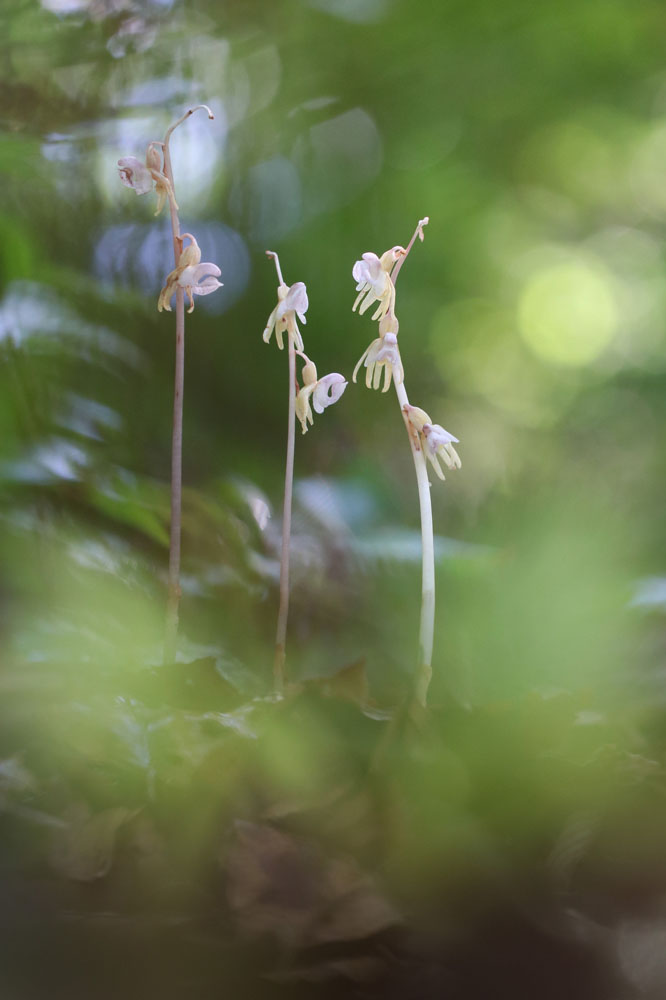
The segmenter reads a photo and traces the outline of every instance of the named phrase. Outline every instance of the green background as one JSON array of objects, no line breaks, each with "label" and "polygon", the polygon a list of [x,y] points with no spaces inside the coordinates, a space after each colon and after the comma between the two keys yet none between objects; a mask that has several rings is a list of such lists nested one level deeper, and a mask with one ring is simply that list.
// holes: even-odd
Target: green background
[{"label": "green background", "polygon": [[[146,727],[192,709],[177,672],[159,671],[166,585],[174,318],[155,309],[163,278],[172,266],[168,217],[153,218],[155,195],[139,197],[118,182],[117,158],[138,155],[193,103],[210,103],[216,121],[199,112],[173,133],[172,150],[182,229],[196,233],[204,258],[220,265],[224,287],[197,303],[186,325],[182,659],[204,673],[197,710],[219,707],[207,685],[228,682],[240,703],[270,691],[286,424],[287,358],[260,336],[276,300],[276,276],[264,250],[278,250],[286,282],[305,281],[311,301],[303,338],[320,374],[339,371],[351,382],[342,398],[297,439],[289,676],[314,683],[352,665],[362,678],[351,697],[379,717],[401,701],[415,664],[420,593],[418,504],[409,449],[395,396],[352,385],[350,372],[376,332],[368,316],[352,315],[354,260],[408,241],[422,216],[431,220],[401,272],[396,303],[409,399],[459,438],[462,469],[433,484],[438,590],[432,701],[440,719],[428,778],[407,775],[415,820],[400,850],[430,870],[429,809],[452,833],[443,868],[457,871],[469,812],[510,843],[520,868],[582,807],[613,813],[611,840],[636,806],[634,785],[663,774],[664,493],[666,341],[663,233],[666,220],[666,9],[660,3],[581,0],[554,3],[375,0],[132,2],[128,0],[14,0],[0,13],[0,283],[0,675],[5,721],[0,757],[33,777],[32,791],[8,777],[5,795],[18,806],[62,817],[69,802],[84,800],[90,809],[140,807],[156,767],[184,773],[210,738],[181,718],[166,750],[149,744]],[[283,768],[266,782],[300,781],[299,754],[316,756],[318,733],[314,723],[293,746],[278,727],[264,736]],[[452,744],[475,794],[450,793]],[[393,858],[386,871],[398,886],[418,876]],[[268,503],[273,516],[263,532],[251,514],[257,498]],[[652,846],[636,846],[635,868],[651,867]],[[304,784],[320,790],[331,778],[315,771]],[[545,778],[539,767],[553,757],[559,763]],[[601,881],[617,870],[611,850]],[[331,741],[349,739],[347,722]],[[193,834],[190,855],[204,853]],[[39,840],[28,859],[45,855]]]}]

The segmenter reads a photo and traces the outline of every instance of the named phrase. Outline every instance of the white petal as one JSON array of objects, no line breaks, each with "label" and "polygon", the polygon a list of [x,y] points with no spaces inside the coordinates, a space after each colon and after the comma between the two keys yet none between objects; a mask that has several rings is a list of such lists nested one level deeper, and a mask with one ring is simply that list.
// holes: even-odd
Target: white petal
[{"label": "white petal", "polygon": [[312,398],[314,408],[317,413],[322,413],[325,408],[339,400],[346,388],[347,382],[341,374],[337,373],[331,373],[321,378],[318,382],[314,390]]},{"label": "white petal", "polygon": [[220,277],[221,273],[220,268],[212,262],[202,262],[195,266],[196,274],[196,283],[199,283],[204,277],[209,276]]},{"label": "white petal", "polygon": [[191,265],[184,268],[176,280],[178,284],[183,287],[189,287],[194,286],[197,282],[197,265]]},{"label": "white petal", "polygon": [[289,288],[289,291],[283,303],[285,310],[296,312],[301,322],[306,323],[304,314],[307,310],[309,305],[306,287],[303,282],[297,282]]},{"label": "white petal", "polygon": [[428,441],[428,445],[434,453],[439,447],[444,446],[452,442],[459,443],[458,439],[447,431],[440,425],[435,424],[433,425],[424,425],[423,432]]},{"label": "white petal", "polygon": [[203,282],[192,287],[193,293],[199,295],[207,295],[214,291],[218,288],[223,286],[223,283],[219,282],[216,278],[210,276],[205,278]]},{"label": "white petal", "polygon": [[124,185],[134,189],[138,195],[147,193],[151,191],[153,186],[153,179],[151,173],[144,163],[135,157],[131,156],[118,159],[118,167],[121,181]]}]

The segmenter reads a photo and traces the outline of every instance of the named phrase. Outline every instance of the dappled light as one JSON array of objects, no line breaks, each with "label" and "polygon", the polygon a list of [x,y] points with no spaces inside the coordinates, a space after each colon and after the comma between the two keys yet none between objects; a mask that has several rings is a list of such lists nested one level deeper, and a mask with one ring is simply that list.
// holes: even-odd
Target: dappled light
[{"label": "dappled light", "polygon": [[575,261],[569,253],[568,262],[544,267],[536,272],[526,285],[519,301],[519,321],[522,335],[529,347],[542,359],[548,362],[574,366],[590,363],[600,356],[611,341],[618,325],[618,312],[614,302],[612,280],[599,266],[584,260]]},{"label": "dappled light", "polygon": [[3,10],[0,260],[0,869],[3,999],[184,1000],[223,997],[264,1000],[660,1000],[666,993],[666,744],[665,740],[666,482],[666,86],[663,12],[656,3],[416,4],[403,0],[188,0],[22,0]]}]

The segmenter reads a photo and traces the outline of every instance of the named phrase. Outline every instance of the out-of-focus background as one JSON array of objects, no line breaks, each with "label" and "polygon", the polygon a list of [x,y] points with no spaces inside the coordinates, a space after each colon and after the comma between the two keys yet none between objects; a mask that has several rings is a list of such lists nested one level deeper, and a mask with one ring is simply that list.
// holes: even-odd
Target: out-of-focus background
[{"label": "out-of-focus background", "polygon": [[[0,12],[0,175],[0,691],[0,790],[11,925],[22,929],[12,997],[45,995],[20,989],[36,924],[49,943],[63,996],[77,995],[58,943],[87,912],[97,942],[126,908],[130,882],[151,901],[168,856],[175,897],[214,863],[215,817],[199,808],[220,778],[210,761],[222,752],[226,819],[257,824],[238,834],[225,870],[234,911],[251,857],[278,850],[270,840],[298,794],[327,797],[379,738],[408,687],[416,656],[420,590],[420,533],[412,461],[396,399],[351,383],[353,366],[376,333],[369,316],[352,315],[354,260],[407,241],[423,215],[431,220],[401,272],[396,306],[410,400],[459,438],[463,469],[433,483],[438,595],[432,703],[441,722],[395,780],[400,791],[382,871],[402,918],[434,873],[463,897],[500,893],[495,853],[507,850],[517,870],[554,871],[567,885],[589,851],[596,858],[583,891],[596,933],[616,915],[608,963],[645,994],[664,986],[654,922],[634,941],[645,893],[658,911],[666,874],[652,835],[663,796],[666,387],[666,128],[665,9],[660,3],[605,0],[409,3],[404,0],[192,0],[14,0]],[[174,316],[156,312],[157,294],[172,263],[169,217],[119,183],[116,161],[145,151],[188,106],[204,101],[216,112],[213,123],[199,112],[173,133],[172,154],[182,227],[222,269],[223,289],[200,299],[187,321],[180,668],[160,669],[168,540]],[[264,250],[278,250],[287,283],[306,282],[310,303],[304,341],[321,374],[338,370],[351,381],[343,398],[297,440],[289,671],[318,705],[282,728],[261,699],[270,690],[286,423],[287,357],[260,337],[276,299],[276,278]],[[196,957],[181,981],[166,975],[161,995],[185,996]],[[255,916],[249,931],[299,951]],[[145,879],[122,878],[121,841]],[[94,996],[112,995],[113,974],[101,964]],[[173,838],[174,816],[196,816],[189,833]],[[339,718],[332,705],[354,706],[355,719]],[[477,871],[479,854],[494,875],[487,884]],[[599,941],[587,925],[570,939]]]}]

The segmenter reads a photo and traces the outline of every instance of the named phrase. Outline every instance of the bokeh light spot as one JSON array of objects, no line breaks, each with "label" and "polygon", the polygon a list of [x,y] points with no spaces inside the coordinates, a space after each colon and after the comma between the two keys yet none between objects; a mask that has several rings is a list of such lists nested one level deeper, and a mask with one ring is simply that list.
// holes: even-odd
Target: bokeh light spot
[{"label": "bokeh light spot", "polygon": [[541,269],[527,283],[519,301],[519,325],[522,336],[532,351],[542,359],[552,363],[570,366],[579,366],[592,362],[602,354],[616,332],[618,317],[610,276],[601,269],[581,260],[576,260]]}]

